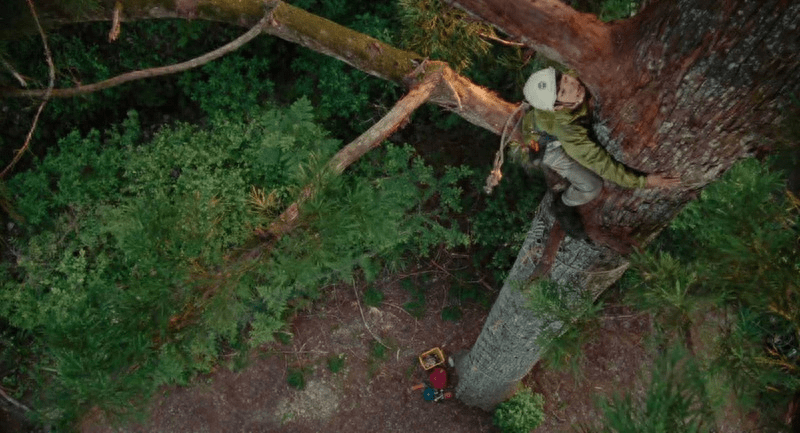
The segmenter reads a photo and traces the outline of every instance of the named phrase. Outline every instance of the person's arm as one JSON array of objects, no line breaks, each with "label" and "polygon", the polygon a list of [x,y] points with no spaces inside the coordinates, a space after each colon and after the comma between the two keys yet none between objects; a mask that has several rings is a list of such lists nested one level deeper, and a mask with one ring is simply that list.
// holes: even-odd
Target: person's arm
[{"label": "person's arm", "polygon": [[565,152],[583,166],[591,170],[600,176],[623,187],[630,188],[644,188],[650,186],[659,186],[648,184],[648,177],[635,174],[624,165],[613,159],[604,148],[590,140],[586,129],[571,122],[571,114],[564,112],[552,112],[536,110],[536,124],[538,128],[556,137],[560,142]]},{"label": "person's arm", "polygon": [[530,148],[534,151],[539,151],[539,146],[537,140],[538,136],[535,132],[534,127],[533,109],[523,116],[518,125],[511,133],[509,139],[509,144],[515,143],[518,146],[526,148]]}]

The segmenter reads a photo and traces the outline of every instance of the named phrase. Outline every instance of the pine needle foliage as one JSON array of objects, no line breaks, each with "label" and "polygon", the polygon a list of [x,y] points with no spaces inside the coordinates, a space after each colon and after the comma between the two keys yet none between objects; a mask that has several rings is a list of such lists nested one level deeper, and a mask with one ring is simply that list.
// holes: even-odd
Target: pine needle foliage
[{"label": "pine needle foliage", "polygon": [[[70,133],[32,169],[18,174],[6,183],[23,222],[16,223],[4,248],[11,260],[0,265],[0,317],[21,334],[28,335],[37,358],[28,360],[31,374],[13,378],[15,384],[34,377],[35,413],[40,421],[65,426],[94,405],[111,414],[130,415],[137,412],[131,401],[144,401],[162,384],[187,384],[195,374],[211,372],[227,349],[241,350],[270,341],[283,326],[292,301],[317,298],[322,284],[353,279],[354,271],[374,275],[386,260],[395,260],[410,251],[423,252],[438,244],[463,245],[467,237],[456,228],[443,224],[460,203],[457,184],[469,171],[453,168],[440,178],[407,148],[387,147],[379,156],[381,164],[360,163],[349,175],[330,178],[322,167],[340,145],[315,123],[309,101],[303,99],[288,107],[252,110],[247,117],[211,115],[206,129],[184,124],[167,127],[145,140],[135,111],[123,124],[106,132]],[[317,184],[318,193],[303,206],[300,227],[278,243],[270,254],[253,261],[237,259],[236,249],[251,240],[254,229],[270,224],[270,214],[294,201],[309,182]]]},{"label": "pine needle foliage", "polygon": [[616,396],[610,399],[600,401],[599,406],[603,413],[604,418],[601,426],[584,427],[584,432],[622,433],[702,433],[714,431],[712,413],[706,395],[706,385],[703,372],[696,360],[689,355],[681,346],[673,346],[657,358],[650,372],[649,384],[643,397],[637,398],[629,394]]},{"label": "pine needle foliage", "polygon": [[551,280],[535,280],[528,285],[524,291],[529,300],[529,307],[538,313],[541,318],[551,324],[541,337],[547,340],[555,338],[562,333],[562,328],[570,323],[589,322],[602,310],[602,304],[594,302],[591,296],[575,290],[572,286]]},{"label": "pine needle foliage", "polygon": [[776,407],[785,407],[792,395],[800,386],[800,353],[797,349],[800,338],[800,236],[800,201],[785,190],[782,173],[770,171],[767,165],[754,160],[748,160],[736,165],[717,182],[706,189],[699,200],[689,205],[674,221],[657,246],[659,251],[651,251],[634,259],[636,271],[628,279],[631,303],[656,314],[661,329],[691,347],[695,344],[691,339],[703,336],[690,333],[696,319],[710,314],[718,318],[718,337],[702,343],[710,348],[703,366],[707,374],[720,377],[727,388],[733,391],[744,409],[760,408],[768,413]]},{"label": "pine needle foliage", "polygon": [[496,37],[493,28],[485,23],[473,20],[464,12],[444,4],[439,0],[399,0],[401,21],[403,25],[402,36],[403,46],[408,49],[424,56],[448,62],[453,69],[460,71],[469,67],[472,63],[474,58],[489,52],[490,45],[483,37]]},{"label": "pine needle foliage", "polygon": [[592,337],[591,329],[596,327],[597,318],[604,307],[602,302],[594,302],[592,297],[577,292],[569,286],[550,280],[536,280],[524,291],[530,302],[529,306],[546,325],[543,332],[535,338],[545,343],[542,359],[552,368],[559,369],[569,368],[573,373],[577,373],[582,356],[582,346]]}]

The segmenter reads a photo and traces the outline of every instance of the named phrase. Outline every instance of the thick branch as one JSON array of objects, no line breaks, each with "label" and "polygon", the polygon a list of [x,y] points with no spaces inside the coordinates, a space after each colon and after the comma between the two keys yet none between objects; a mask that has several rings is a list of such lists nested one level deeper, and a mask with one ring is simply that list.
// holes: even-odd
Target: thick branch
[{"label": "thick branch", "polygon": [[[327,164],[327,169],[332,173],[338,175],[370,150],[380,145],[383,141],[408,122],[411,115],[416,109],[427,101],[436,87],[442,83],[442,70],[438,73],[431,74],[419,85],[415,87],[404,97],[379,121],[360,136],[339,151]],[[298,200],[293,203],[272,223],[267,231],[269,235],[278,238],[290,231],[294,227],[299,215],[299,206],[314,194],[313,185],[307,185],[303,189]]]},{"label": "thick branch", "polygon": [[265,16],[261,21],[240,37],[229,43],[215,50],[188,61],[172,65],[129,72],[97,83],[69,88],[40,90],[42,89],[20,90],[10,90],[2,92],[2,96],[24,97],[29,96],[39,96],[52,90],[51,96],[64,98],[93,92],[109,88],[132,81],[177,73],[198,67],[210,62],[238,49],[256,37],[260,35],[267,22],[269,17]]},{"label": "thick branch", "polygon": [[[411,87],[415,83],[403,81],[422,63],[423,57],[415,53],[398,49],[369,36],[352,30],[280,1],[270,1],[269,5],[274,5],[271,18],[263,32],[341,60],[362,71],[374,76]],[[202,19],[225,22],[235,25],[253,25],[263,16],[264,10],[263,0],[244,0],[233,2],[220,2],[216,0],[199,0],[174,4],[160,0],[123,0],[126,20],[165,18]],[[454,73],[449,72],[454,78],[448,80],[455,90],[432,98],[431,102],[452,110],[469,122],[493,132],[499,134],[508,116],[512,114],[516,105],[504,100],[493,93]],[[85,20],[109,20],[113,14],[113,9],[99,9]],[[74,18],[60,18],[50,22],[51,26],[79,21]],[[59,10],[48,10],[54,16],[58,16]],[[0,29],[0,39],[3,39],[3,29]],[[13,28],[14,20],[7,20]]]},{"label": "thick branch", "polygon": [[[272,10],[272,16],[264,32],[343,61],[362,71],[383,79],[399,82],[416,67],[422,59],[420,55],[393,47],[378,40],[335,23],[278,0],[244,0],[230,1],[208,0],[120,0],[125,12],[125,21],[168,18],[187,19],[200,19],[226,23],[237,26],[252,27],[264,14],[264,3]],[[45,25],[51,27],[83,21],[110,21],[114,14],[114,2],[103,2],[99,8],[80,18],[63,15],[63,11],[53,5],[46,11],[51,18]],[[0,18],[0,23],[8,24],[6,28],[0,28],[0,40],[10,39],[28,31],[29,25],[23,17],[12,16]],[[11,4],[22,0],[11,0]],[[16,30],[9,32],[9,27]],[[0,7],[0,17],[3,11]]]},{"label": "thick branch", "polygon": [[591,87],[597,81],[601,82],[610,77],[618,78],[628,71],[621,71],[620,66],[625,64],[621,61],[614,41],[613,26],[603,23],[595,15],[578,12],[559,0],[445,0],[449,3],[466,11],[480,19],[493,25],[503,32],[510,35],[551,59],[570,66],[580,72],[582,80]]}]

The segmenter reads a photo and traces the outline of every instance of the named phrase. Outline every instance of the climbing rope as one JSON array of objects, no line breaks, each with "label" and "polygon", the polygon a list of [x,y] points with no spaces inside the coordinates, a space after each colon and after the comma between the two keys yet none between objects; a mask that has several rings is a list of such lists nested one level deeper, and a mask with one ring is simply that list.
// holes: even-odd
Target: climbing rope
[{"label": "climbing rope", "polygon": [[[484,190],[487,194],[491,194],[493,188],[497,186],[502,178],[502,173],[501,169],[504,162],[504,156],[505,148],[510,140],[510,133],[507,137],[508,127],[512,119],[524,108],[527,108],[528,104],[526,102],[522,102],[507,119],[502,130],[500,143],[500,147],[495,156],[493,167],[489,175],[486,180],[486,184]],[[522,115],[514,125],[511,131],[514,131],[522,120]]]}]

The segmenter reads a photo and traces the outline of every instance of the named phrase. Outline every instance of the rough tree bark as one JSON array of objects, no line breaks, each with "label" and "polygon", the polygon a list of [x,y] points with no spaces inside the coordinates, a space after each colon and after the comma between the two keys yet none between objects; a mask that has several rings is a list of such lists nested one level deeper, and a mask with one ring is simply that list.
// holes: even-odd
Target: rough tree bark
[{"label": "rough tree bark", "polygon": [[[532,312],[519,286],[533,277],[554,280],[575,294],[597,294],[617,280],[627,266],[624,255],[652,239],[699,190],[722,174],[737,160],[747,157],[770,138],[781,121],[781,108],[790,93],[800,94],[800,83],[793,77],[800,61],[800,33],[797,29],[800,3],[783,0],[725,0],[710,4],[702,0],[655,1],[633,19],[607,24],[575,11],[556,0],[450,0],[457,5],[539,51],[576,69],[594,97],[595,135],[616,159],[645,173],[664,172],[682,176],[683,186],[675,190],[626,190],[607,184],[601,197],[579,209],[593,242],[581,242],[565,236],[553,219],[548,197],[538,210],[525,243],[473,349],[457,364],[461,380],[456,394],[464,403],[490,409],[503,400],[539,358],[543,342],[539,336],[556,334],[563,324],[551,317]],[[421,64],[419,56],[392,47],[282,3],[275,10],[265,32],[340,59],[372,75],[399,83],[407,76],[422,78],[423,74],[411,74]],[[227,2],[216,0],[124,0],[124,19],[162,18],[209,19],[250,27],[264,15],[261,0]],[[516,106],[455,74],[431,101],[497,134]],[[2,29],[16,31],[25,26],[25,19],[6,14]],[[111,1],[104,8],[83,19],[112,19]],[[51,24],[78,20],[63,17],[63,11],[49,10]]]}]

